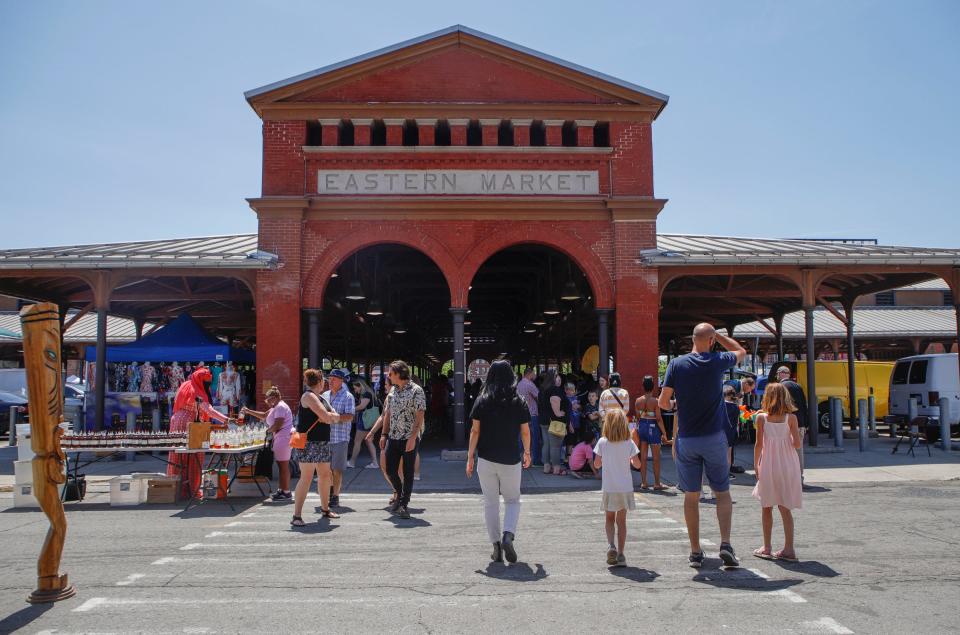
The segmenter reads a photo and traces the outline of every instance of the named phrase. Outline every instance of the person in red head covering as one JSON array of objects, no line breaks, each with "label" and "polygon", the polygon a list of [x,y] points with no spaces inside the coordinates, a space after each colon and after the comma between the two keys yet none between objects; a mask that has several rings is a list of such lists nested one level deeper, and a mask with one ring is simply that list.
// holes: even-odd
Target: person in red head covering
[{"label": "person in red head covering", "polygon": [[[201,365],[190,375],[189,379],[180,386],[176,394],[169,427],[170,432],[187,432],[190,423],[196,421],[208,421],[212,418],[225,423],[229,419],[214,409],[210,404],[210,386],[212,382],[212,372],[207,368]],[[199,456],[169,452],[167,474],[181,477],[181,496],[188,497],[199,489],[204,455]]]}]

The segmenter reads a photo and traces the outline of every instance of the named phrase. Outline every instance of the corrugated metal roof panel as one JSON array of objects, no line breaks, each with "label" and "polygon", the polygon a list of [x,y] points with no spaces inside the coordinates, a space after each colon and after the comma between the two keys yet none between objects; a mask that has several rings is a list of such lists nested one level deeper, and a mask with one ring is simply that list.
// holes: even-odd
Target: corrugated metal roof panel
[{"label": "corrugated metal roof panel", "polygon": [[[96,342],[97,322],[97,317],[95,313],[87,313],[78,319],[67,331],[64,336],[64,342],[69,343],[92,343]],[[107,315],[107,341],[114,344],[134,341],[136,337],[136,328],[133,321],[125,318]],[[0,330],[5,330],[13,333],[16,340],[22,339],[22,333],[19,312],[0,312]],[[77,312],[71,310],[67,316],[68,321]],[[144,333],[152,326],[152,322],[144,325]]]},{"label": "corrugated metal roof panel", "polygon": [[676,234],[657,234],[657,249],[644,251],[640,256],[646,263],[659,265],[736,264],[754,265],[762,264],[933,264],[960,265],[960,249],[933,248],[877,245],[858,241],[847,242],[827,240],[782,239]]},{"label": "corrugated metal roof panel", "polygon": [[[863,338],[928,337],[957,337],[955,309],[948,307],[859,307],[854,310],[854,337]],[[817,338],[846,338],[846,326],[822,306],[814,311],[814,330]],[[784,339],[801,339],[805,337],[804,315],[802,311],[785,314],[783,322]],[[735,327],[734,333],[737,338],[751,338],[756,337],[773,339],[773,335],[757,321]],[[766,323],[773,328],[773,321],[769,318]]]},{"label": "corrugated metal roof panel", "polygon": [[233,268],[256,269],[269,268],[270,263],[250,257],[258,249],[258,238],[256,234],[235,235],[114,243],[6,250],[0,250],[0,269],[47,268],[84,268],[109,267],[117,268],[150,267],[206,268]]}]

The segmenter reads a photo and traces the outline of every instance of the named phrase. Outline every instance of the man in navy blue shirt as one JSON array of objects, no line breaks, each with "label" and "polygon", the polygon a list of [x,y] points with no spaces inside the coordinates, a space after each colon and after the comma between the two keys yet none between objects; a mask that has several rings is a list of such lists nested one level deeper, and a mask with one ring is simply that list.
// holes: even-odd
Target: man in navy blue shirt
[{"label": "man in navy blue shirt", "polygon": [[[673,453],[679,476],[679,487],[684,493],[684,514],[691,548],[690,567],[701,568],[704,557],[699,538],[699,499],[704,471],[717,500],[717,514],[721,537],[720,557],[726,567],[740,566],[730,542],[732,501],[729,491],[729,464],[726,433],[727,417],[723,397],[723,374],[744,360],[746,352],[735,340],[717,333],[711,324],[701,323],[693,330],[693,349],[691,353],[676,358],[668,365],[659,401],[660,408],[670,409],[672,398],[676,398],[675,437]],[[727,352],[711,352],[718,342]]]}]

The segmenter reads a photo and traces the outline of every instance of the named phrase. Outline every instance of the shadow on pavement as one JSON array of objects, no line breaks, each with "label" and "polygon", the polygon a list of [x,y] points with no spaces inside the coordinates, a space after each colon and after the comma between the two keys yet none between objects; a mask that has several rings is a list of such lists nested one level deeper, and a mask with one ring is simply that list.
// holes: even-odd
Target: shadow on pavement
[{"label": "shadow on pavement", "polygon": [[48,603],[46,604],[36,604],[30,605],[8,616],[0,621],[0,633],[11,633],[17,630],[25,627],[54,607],[54,603]]},{"label": "shadow on pavement", "polygon": [[290,526],[290,530],[295,533],[312,534],[325,534],[330,533],[339,528],[341,525],[332,524],[331,519],[321,518],[319,520],[312,522],[310,520],[304,519],[306,523],[304,526]]},{"label": "shadow on pavement", "polygon": [[701,570],[691,580],[718,588],[751,591],[768,592],[782,590],[801,584],[803,580],[772,580],[763,578],[750,571],[741,568],[728,570],[721,570],[722,562],[718,559],[706,559],[703,567],[717,570]]},{"label": "shadow on pavement", "polygon": [[827,565],[817,561],[804,561],[802,560],[798,563],[792,563],[781,560],[772,560],[771,562],[784,569],[791,572],[802,573],[817,577],[831,578],[840,576],[841,574]]},{"label": "shadow on pavement", "polygon": [[637,582],[643,583],[653,581],[661,575],[656,572],[636,567],[627,567],[610,567],[609,570],[612,575]]},{"label": "shadow on pavement", "polygon": [[807,485],[803,485],[803,493],[807,494],[810,493],[824,493],[833,491],[829,488],[820,486]]},{"label": "shadow on pavement", "polygon": [[502,563],[492,562],[484,569],[479,569],[475,572],[488,577],[504,580],[523,582],[532,582],[544,579],[549,576],[542,564],[535,564],[536,569],[534,569],[528,564],[524,562],[519,562],[510,565]]}]

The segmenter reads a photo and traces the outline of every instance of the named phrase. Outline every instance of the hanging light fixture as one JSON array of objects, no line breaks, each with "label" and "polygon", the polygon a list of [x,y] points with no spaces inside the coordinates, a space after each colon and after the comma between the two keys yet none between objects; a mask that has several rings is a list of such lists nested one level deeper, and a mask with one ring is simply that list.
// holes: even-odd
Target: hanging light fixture
[{"label": "hanging light fixture", "polygon": [[551,316],[558,315],[560,311],[555,299],[552,296],[552,257],[548,256],[548,283],[550,295],[547,300],[544,306],[543,313],[545,315]]},{"label": "hanging light fixture", "polygon": [[379,300],[376,296],[377,288],[376,278],[378,265],[378,258],[375,256],[374,268],[373,291],[374,297],[368,304],[366,312],[367,315],[374,317],[382,316],[384,313],[383,308]]},{"label": "hanging light fixture", "polygon": [[353,301],[359,301],[364,300],[366,296],[363,291],[359,278],[358,269],[357,257],[355,254],[354,259],[354,279],[349,284],[345,295],[345,299]]},{"label": "hanging light fixture", "polygon": [[404,334],[407,332],[406,328],[403,324],[403,323],[398,321],[394,327],[393,332],[396,334]]},{"label": "hanging light fixture", "polygon": [[545,326],[547,323],[545,319],[541,316],[535,316],[531,322],[532,326]]},{"label": "hanging light fixture", "polygon": [[536,326],[533,325],[535,324],[529,324],[524,327],[523,332],[526,333],[534,333],[537,331]]},{"label": "hanging light fixture", "polygon": [[582,297],[573,279],[572,272],[572,265],[568,259],[568,280],[563,287],[561,295],[561,300],[568,301],[574,301],[579,299]]}]

